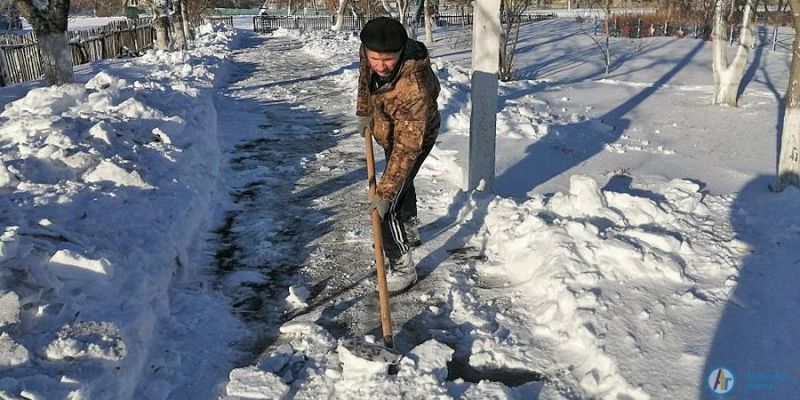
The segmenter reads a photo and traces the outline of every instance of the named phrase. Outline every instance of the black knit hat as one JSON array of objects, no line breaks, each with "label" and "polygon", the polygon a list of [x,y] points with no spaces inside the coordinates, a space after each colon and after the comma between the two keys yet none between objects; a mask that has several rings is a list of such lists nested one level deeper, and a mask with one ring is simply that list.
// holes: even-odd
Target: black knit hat
[{"label": "black knit hat", "polygon": [[408,38],[406,31],[402,24],[398,21],[389,17],[379,17],[371,20],[366,23],[361,31],[360,36],[361,42],[367,49],[378,52],[387,53],[399,52],[403,49]]}]

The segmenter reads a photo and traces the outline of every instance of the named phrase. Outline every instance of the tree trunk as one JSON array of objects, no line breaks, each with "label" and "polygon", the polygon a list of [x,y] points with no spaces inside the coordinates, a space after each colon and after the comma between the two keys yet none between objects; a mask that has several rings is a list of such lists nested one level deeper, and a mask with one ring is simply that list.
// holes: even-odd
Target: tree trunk
[{"label": "tree trunk", "polygon": [[181,0],[181,13],[183,24],[184,35],[187,40],[194,40],[194,33],[192,25],[189,18],[188,9],[186,0]]},{"label": "tree trunk", "polygon": [[432,21],[429,8],[429,4],[428,0],[424,0],[424,13],[425,35],[425,41],[428,46],[432,45],[434,41],[432,31]]},{"label": "tree trunk", "polygon": [[156,33],[156,45],[158,50],[169,51],[169,29],[168,31],[169,22],[168,17],[163,15],[159,15],[155,18],[154,22]]},{"label": "tree trunk", "polygon": [[393,11],[386,0],[381,0],[381,4],[387,14],[392,15],[394,15]]},{"label": "tree trunk", "polygon": [[339,4],[336,11],[336,19],[334,24],[331,29],[335,31],[341,31],[343,26],[343,22],[344,12],[346,6],[349,0],[339,0]]},{"label": "tree trunk", "polygon": [[[781,190],[790,185],[800,187],[800,58],[798,54],[800,50],[800,35],[796,35],[793,44],[793,54],[788,87],[785,99],[785,112],[781,137],[781,143],[778,167],[779,186]],[[800,0],[789,0],[793,16],[793,23],[796,31],[800,31]]]},{"label": "tree trunk", "polygon": [[67,21],[69,10],[69,0],[51,0],[47,8],[41,9],[36,6],[33,0],[16,0],[17,9],[29,22],[32,26],[36,36],[41,58],[41,64],[45,79],[51,85],[58,85],[71,82],[73,78],[72,56],[65,33],[68,25]]},{"label": "tree trunk", "polygon": [[181,4],[181,0],[172,0],[173,12],[171,16],[171,19],[175,41],[178,48],[182,50],[186,50],[188,48],[186,38],[184,31],[182,13]]},{"label": "tree trunk", "polygon": [[398,9],[398,19],[405,28],[406,26],[406,14],[408,6],[408,0],[397,0],[396,5]]},{"label": "tree trunk", "polygon": [[72,82],[73,78],[73,71],[72,58],[70,48],[64,32],[56,32],[45,34],[37,33],[37,43],[40,51],[42,68],[45,78],[50,85],[58,85]]},{"label": "tree trunk", "polygon": [[727,53],[727,42],[723,36],[726,31],[726,25],[724,19],[724,2],[720,0],[715,9],[715,21],[713,35],[713,70],[715,83],[713,105],[720,105],[737,106],[739,87],[744,74],[747,61],[754,38],[752,27],[752,5],[749,0],[745,4],[739,43],[733,60],[729,63]]}]

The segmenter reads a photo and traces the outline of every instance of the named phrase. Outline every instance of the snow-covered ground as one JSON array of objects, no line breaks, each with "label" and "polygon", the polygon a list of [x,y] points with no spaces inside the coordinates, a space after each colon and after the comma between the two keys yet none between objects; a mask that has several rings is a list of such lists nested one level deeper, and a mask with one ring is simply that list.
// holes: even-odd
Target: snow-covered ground
[{"label": "snow-covered ground", "polygon": [[800,191],[770,192],[790,55],[755,49],[738,109],[711,107],[710,45],[699,41],[662,38],[614,41],[615,69],[606,77],[598,48],[573,20],[563,19],[527,25],[517,60],[519,80],[500,85],[496,194],[462,192],[469,127],[469,36],[457,28],[437,30],[434,66],[442,84],[440,139],[417,179],[424,245],[415,251],[421,281],[408,292],[392,297],[396,344],[405,355],[396,375],[386,375],[386,365],[365,363],[338,345],[341,338],[379,334],[364,195],[363,145],[351,116],[356,78],[356,36],[282,31],[265,37],[208,30],[188,54],[152,53],[134,61],[97,63],[78,75],[81,83],[54,88],[2,88],[2,216],[5,227],[0,252],[0,393],[11,398],[248,398],[681,399],[716,398],[708,383],[722,367],[735,384],[727,399],[793,399],[800,388],[797,309],[800,304],[796,263],[800,256]]}]

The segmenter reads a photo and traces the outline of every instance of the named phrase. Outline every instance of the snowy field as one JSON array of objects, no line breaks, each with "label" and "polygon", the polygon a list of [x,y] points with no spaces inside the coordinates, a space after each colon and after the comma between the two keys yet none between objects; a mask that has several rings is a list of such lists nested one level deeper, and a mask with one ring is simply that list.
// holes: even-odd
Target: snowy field
[{"label": "snowy field", "polygon": [[350,34],[278,32],[269,37],[206,28],[188,53],[150,53],[140,59],[102,62],[77,70],[77,83],[51,89],[36,83],[0,89],[1,211],[4,231],[0,240],[0,395],[16,399],[198,399],[202,398],[715,399],[708,381],[725,367],[732,399],[791,399],[800,389],[798,330],[800,236],[799,191],[770,192],[791,55],[758,47],[750,57],[739,108],[711,107],[710,44],[666,38],[613,40],[614,68],[606,77],[600,52],[581,26],[566,18],[528,25],[522,32],[515,81],[501,84],[498,105],[496,194],[462,192],[469,132],[469,32],[454,28],[438,30],[432,51],[442,90],[439,99],[442,121],[439,142],[417,178],[424,245],[415,252],[421,281],[408,292],[392,297],[397,348],[405,354],[397,375],[387,375],[385,365],[362,362],[339,346],[339,339],[379,333],[364,197],[363,146],[351,115],[357,76],[357,38]]}]

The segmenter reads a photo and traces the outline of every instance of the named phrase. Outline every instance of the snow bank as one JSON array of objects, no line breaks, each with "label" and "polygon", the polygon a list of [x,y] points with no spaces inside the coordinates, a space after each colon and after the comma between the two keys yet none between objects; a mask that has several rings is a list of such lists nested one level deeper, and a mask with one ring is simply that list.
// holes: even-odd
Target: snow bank
[{"label": "snow bank", "polygon": [[0,206],[4,228],[0,246],[0,366],[0,397],[50,398],[132,398],[162,318],[168,317],[167,287],[179,269],[189,267],[186,251],[208,210],[218,168],[215,110],[212,97],[214,85],[227,61],[233,33],[210,26],[202,26],[192,50],[170,53],[151,51],[138,59],[106,65],[86,82],[32,89],[22,98],[6,105],[1,114],[0,185],[4,194]]},{"label": "snow bank", "polygon": [[[545,390],[557,388],[558,397],[573,393],[582,398],[654,398],[654,388],[694,386],[703,365],[685,365],[686,375],[673,373],[663,382],[654,382],[639,372],[655,369],[667,357],[677,365],[686,345],[675,338],[665,339],[665,325],[680,324],[687,314],[702,315],[713,309],[717,301],[728,298],[733,287],[730,282],[746,253],[746,245],[735,240],[726,214],[714,215],[708,209],[730,207],[730,197],[704,197],[698,184],[681,179],[640,189],[652,193],[650,197],[601,190],[593,179],[575,175],[571,177],[569,192],[531,198],[522,203],[499,197],[472,197],[470,208],[474,222],[479,210],[486,210],[479,231],[470,243],[486,257],[485,262],[472,262],[466,283],[454,286],[454,293],[449,305],[454,323],[468,322],[479,329],[472,330],[468,352],[470,365],[477,370],[522,369],[544,373],[550,381]],[[490,308],[477,299],[481,290],[501,290],[511,294],[512,306],[504,309]],[[666,339],[670,343],[655,356],[648,350],[663,345]],[[681,316],[672,315],[677,307],[691,309]],[[715,235],[696,227],[715,226]]]}]

